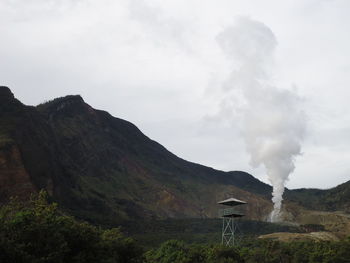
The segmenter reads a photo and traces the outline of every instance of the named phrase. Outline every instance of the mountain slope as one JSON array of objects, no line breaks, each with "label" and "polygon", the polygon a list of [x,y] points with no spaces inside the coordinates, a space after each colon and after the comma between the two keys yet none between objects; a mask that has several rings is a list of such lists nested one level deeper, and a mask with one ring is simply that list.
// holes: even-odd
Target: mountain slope
[{"label": "mountain slope", "polygon": [[[0,202],[6,202],[10,196],[18,196],[23,199],[42,188],[47,189],[51,196],[55,200],[70,213],[81,218],[106,224],[114,224],[132,218],[157,218],[216,217],[218,207],[216,202],[232,195],[249,203],[243,208],[249,219],[266,219],[272,208],[271,199],[271,186],[261,182],[249,174],[240,171],[224,172],[186,161],[174,155],[161,145],[147,137],[132,123],[113,117],[107,112],[94,109],[79,96],[68,96],[56,99],[35,107],[24,105],[16,99],[8,88],[0,86]],[[347,209],[349,205],[349,183],[330,190],[286,190],[286,206],[293,210],[300,210],[300,206],[312,209]],[[327,199],[332,206],[324,206]]]},{"label": "mountain slope", "polygon": [[298,204],[306,208],[317,210],[330,211],[334,211],[338,210],[343,211],[350,213],[350,180],[333,188],[325,190],[315,189],[306,189],[304,188],[300,189],[290,190],[286,192],[286,199]]},{"label": "mountain slope", "polygon": [[0,87],[0,187],[1,191],[0,196],[0,200],[5,200],[12,196],[17,196],[21,198],[26,198],[31,193],[43,188],[47,189],[50,194],[57,196],[65,196],[70,193],[63,185],[72,185],[73,178],[69,177],[66,172],[57,159],[60,154],[60,150],[55,142],[55,136],[52,129],[42,114],[39,114],[36,108],[24,105],[16,99],[8,88],[4,87]]},{"label": "mountain slope", "polygon": [[271,210],[270,194],[272,188],[244,172],[224,172],[186,161],[169,152],[161,145],[145,136],[137,127],[127,121],[115,118],[106,112],[94,109],[84,102],[80,96],[66,96],[35,107],[26,106],[15,99],[8,88],[0,87],[1,100],[0,113],[1,136],[0,153],[0,187],[7,190],[1,192],[1,200],[6,200],[12,195],[18,195],[24,198],[32,192],[42,188],[48,189],[53,198],[75,215],[92,220],[116,221],[130,218],[153,217],[212,217],[217,215],[217,201],[231,195],[244,199],[252,204],[245,209],[251,218],[261,219]]}]

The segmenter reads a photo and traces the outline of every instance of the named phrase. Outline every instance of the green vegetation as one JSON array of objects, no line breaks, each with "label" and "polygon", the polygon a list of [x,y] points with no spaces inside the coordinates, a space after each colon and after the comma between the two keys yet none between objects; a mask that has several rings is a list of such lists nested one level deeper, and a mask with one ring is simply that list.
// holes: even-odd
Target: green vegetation
[{"label": "green vegetation", "polygon": [[350,212],[350,204],[348,200],[350,200],[350,180],[333,188],[325,190],[315,189],[302,189],[290,190],[286,191],[286,199],[294,202],[306,208],[315,210],[332,211],[339,211]]},{"label": "green vegetation", "polygon": [[170,263],[174,262],[189,263],[203,263],[201,262],[213,263],[254,262],[266,263],[293,262],[297,263],[302,262],[318,263],[323,262],[333,262],[342,263],[349,262],[350,258],[350,239],[340,242],[296,242],[284,243],[268,240],[255,240],[247,241],[238,247],[231,248],[218,245],[187,245],[181,241],[173,240],[168,241],[162,244],[159,248],[148,251],[145,255],[146,262],[151,263]]},{"label": "green vegetation", "polygon": [[69,216],[61,215],[58,210],[56,204],[48,204],[46,192],[41,191],[37,198],[33,198],[29,203],[25,204],[12,200],[9,205],[3,206],[0,210],[0,262],[14,262],[37,263],[46,262],[51,263],[68,262],[72,263],[77,262],[104,262],[109,263],[118,262],[141,262],[143,251],[132,239],[124,237],[118,229],[113,229],[103,230],[84,222],[79,222]]},{"label": "green vegetation", "polygon": [[[302,241],[286,243],[263,239],[249,238],[242,241],[239,246],[231,248],[212,243],[192,244],[177,240],[169,240],[146,251],[132,239],[124,236],[119,229],[103,229],[84,222],[80,222],[69,216],[63,214],[57,209],[57,204],[48,202],[47,192],[41,191],[37,196],[26,203],[13,200],[8,204],[0,208],[0,262],[24,262],[28,263],[55,262],[103,262],[107,263],[120,262],[171,263],[197,263],[267,262],[271,263],[276,262],[349,262],[350,256],[350,238],[340,242],[320,242]],[[177,227],[183,227],[183,231],[192,231],[199,221],[185,227],[187,220],[181,220],[167,227],[165,222],[159,225],[159,230],[164,234],[179,231]],[[196,231],[205,232],[200,226]],[[213,221],[213,228],[217,222]],[[151,227],[145,224],[146,228]]]},{"label": "green vegetation", "polygon": [[[138,222],[128,221],[128,224],[122,224],[122,230],[134,238],[138,243],[147,248],[153,248],[170,239],[178,239],[190,244],[217,244],[221,242],[221,238],[220,233],[222,225],[222,220],[218,218],[205,218],[201,219],[191,218],[186,219],[171,219],[147,221]],[[294,226],[242,219],[237,221],[237,232],[241,237],[250,238],[255,238],[260,235],[278,232],[306,232],[307,229],[303,227],[301,228]]]}]

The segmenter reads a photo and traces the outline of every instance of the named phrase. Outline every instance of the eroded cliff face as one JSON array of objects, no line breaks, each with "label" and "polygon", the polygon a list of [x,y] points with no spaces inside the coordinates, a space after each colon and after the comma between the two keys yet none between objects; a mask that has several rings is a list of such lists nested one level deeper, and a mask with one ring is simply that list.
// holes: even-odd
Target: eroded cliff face
[{"label": "eroded cliff face", "polygon": [[22,199],[28,198],[31,194],[37,190],[32,183],[29,175],[24,166],[20,150],[16,144],[14,139],[11,135],[11,132],[14,132],[14,119],[8,115],[16,112],[16,108],[13,104],[17,104],[11,91],[6,87],[0,87],[0,114],[1,118],[0,123],[0,200],[7,200],[12,196],[17,196]]},{"label": "eroded cliff face", "polygon": [[14,195],[23,200],[29,198],[30,194],[35,192],[38,190],[33,184],[31,180],[29,175],[24,167],[20,152],[17,146],[10,143],[9,144],[0,146],[0,200],[7,200]]},{"label": "eroded cliff face", "polygon": [[54,154],[51,150],[51,139],[50,128],[43,117],[37,111],[34,107],[26,106],[16,99],[10,90],[6,87],[0,86],[0,190],[0,202],[6,202],[12,196],[16,196],[22,199],[28,198],[31,193],[43,188],[47,189],[49,193],[53,193],[53,185],[52,181],[54,168],[51,161]]}]

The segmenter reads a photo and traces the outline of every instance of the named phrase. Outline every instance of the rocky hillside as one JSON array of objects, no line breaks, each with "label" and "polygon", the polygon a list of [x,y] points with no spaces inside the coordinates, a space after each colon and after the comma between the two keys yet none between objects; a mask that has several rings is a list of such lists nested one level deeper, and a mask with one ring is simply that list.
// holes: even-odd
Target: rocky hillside
[{"label": "rocky hillside", "polygon": [[65,96],[35,107],[24,105],[16,99],[8,88],[0,86],[0,175],[1,201],[5,202],[11,196],[26,198],[33,192],[43,188],[48,190],[54,200],[58,201],[63,207],[77,216],[92,220],[117,222],[128,218],[201,217],[215,217],[217,213],[217,201],[232,195],[243,199],[251,204],[245,208],[247,215],[252,218],[263,219],[271,209],[270,194],[272,188],[243,171],[224,172],[186,161],[176,156],[159,144],[145,136],[139,129],[129,122],[114,117],[106,112],[94,109],[83,101],[80,96]]},{"label": "rocky hillside", "polygon": [[[105,111],[97,110],[86,104],[80,96],[68,96],[56,99],[35,107],[25,105],[16,99],[7,87],[0,87],[0,202],[5,202],[13,195],[25,200],[32,193],[42,189],[47,189],[53,199],[68,211],[76,216],[101,223],[114,224],[132,218],[191,218],[217,217],[218,201],[230,196],[235,196],[248,202],[244,209],[250,219],[265,219],[271,210],[271,186],[263,183],[249,174],[240,171],[224,172],[186,161],[174,155],[158,143],[145,136],[138,128],[129,122],[114,117]],[[318,190],[287,191],[287,206],[290,211],[297,211],[302,206],[310,208],[319,204]],[[347,186],[343,195],[339,195],[338,188],[321,195],[328,200],[339,197],[338,203],[345,207],[349,207]],[[305,196],[314,202],[307,203]]]},{"label": "rocky hillside", "polygon": [[348,182],[341,184],[336,187],[329,189],[325,190],[315,189],[298,189],[290,191],[287,191],[285,196],[289,200],[302,206],[310,209],[328,211],[338,211],[336,210],[344,211],[350,213],[350,180]]}]

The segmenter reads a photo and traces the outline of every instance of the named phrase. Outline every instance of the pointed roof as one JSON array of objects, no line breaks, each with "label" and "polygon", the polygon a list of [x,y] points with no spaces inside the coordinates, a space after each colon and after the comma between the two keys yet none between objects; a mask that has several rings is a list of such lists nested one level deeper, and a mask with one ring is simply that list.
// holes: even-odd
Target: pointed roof
[{"label": "pointed roof", "polygon": [[220,204],[230,206],[234,206],[238,205],[247,204],[247,202],[234,198],[228,198],[228,199],[221,201],[218,202],[218,204]]}]

